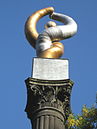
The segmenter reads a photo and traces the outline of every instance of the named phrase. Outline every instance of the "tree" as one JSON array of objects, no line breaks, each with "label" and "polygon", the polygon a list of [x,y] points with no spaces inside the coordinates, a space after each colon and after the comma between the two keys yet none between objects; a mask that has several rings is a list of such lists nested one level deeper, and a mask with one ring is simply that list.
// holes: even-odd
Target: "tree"
[{"label": "tree", "polygon": [[66,129],[97,129],[97,110],[96,106],[92,106],[91,108],[88,108],[85,104],[82,108],[81,114],[79,115],[70,114],[66,123]]}]

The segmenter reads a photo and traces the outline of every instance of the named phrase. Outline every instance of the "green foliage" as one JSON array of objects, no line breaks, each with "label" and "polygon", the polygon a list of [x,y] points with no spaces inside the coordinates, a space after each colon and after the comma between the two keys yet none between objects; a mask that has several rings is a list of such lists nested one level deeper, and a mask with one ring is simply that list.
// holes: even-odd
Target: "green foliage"
[{"label": "green foliage", "polygon": [[66,129],[97,129],[97,108],[93,106],[91,108],[87,108],[85,104],[82,109],[81,114],[79,115],[70,114],[66,123]]}]

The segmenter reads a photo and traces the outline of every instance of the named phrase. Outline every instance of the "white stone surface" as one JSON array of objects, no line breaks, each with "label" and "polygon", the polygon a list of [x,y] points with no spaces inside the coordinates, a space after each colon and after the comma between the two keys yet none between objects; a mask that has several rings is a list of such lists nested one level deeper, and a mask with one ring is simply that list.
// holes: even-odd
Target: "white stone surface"
[{"label": "white stone surface", "polygon": [[33,59],[32,74],[32,78],[47,80],[58,80],[69,79],[69,67],[68,60],[66,59],[50,59],[46,58],[48,59],[44,58],[35,58]]}]

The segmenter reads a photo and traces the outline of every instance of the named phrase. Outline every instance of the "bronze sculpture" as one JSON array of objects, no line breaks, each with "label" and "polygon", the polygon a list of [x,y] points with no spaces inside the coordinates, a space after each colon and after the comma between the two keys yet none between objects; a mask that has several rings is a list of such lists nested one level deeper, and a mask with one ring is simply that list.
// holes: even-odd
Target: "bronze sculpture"
[{"label": "bronze sculpture", "polygon": [[[61,57],[64,52],[64,48],[63,44],[58,41],[69,38],[73,36],[77,31],[77,25],[75,21],[70,17],[63,14],[57,13],[54,12],[54,8],[53,7],[49,7],[47,8],[42,9],[38,11],[37,11],[28,18],[25,25],[25,31],[26,37],[29,42],[36,50],[37,55],[38,57],[47,58],[57,58]],[[42,33],[38,34],[37,30],[36,29],[36,25],[39,19],[46,15],[50,15],[50,17],[51,19],[59,21],[65,24],[65,25],[56,26],[55,24],[51,23],[51,25],[46,28]]]}]

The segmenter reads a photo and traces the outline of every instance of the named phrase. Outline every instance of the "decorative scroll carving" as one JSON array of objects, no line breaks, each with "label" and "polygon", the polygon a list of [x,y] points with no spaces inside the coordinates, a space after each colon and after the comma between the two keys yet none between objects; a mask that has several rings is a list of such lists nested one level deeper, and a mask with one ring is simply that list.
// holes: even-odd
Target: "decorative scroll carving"
[{"label": "decorative scroll carving", "polygon": [[33,112],[38,109],[42,109],[40,108],[47,106],[56,108],[63,112],[63,110],[65,114],[64,114],[67,118],[67,116],[70,111],[70,98],[73,82],[69,80],[52,81],[42,80],[35,79],[31,78],[29,78],[24,82],[26,82],[27,88],[28,97],[27,104],[25,111],[29,114],[29,112]]}]

